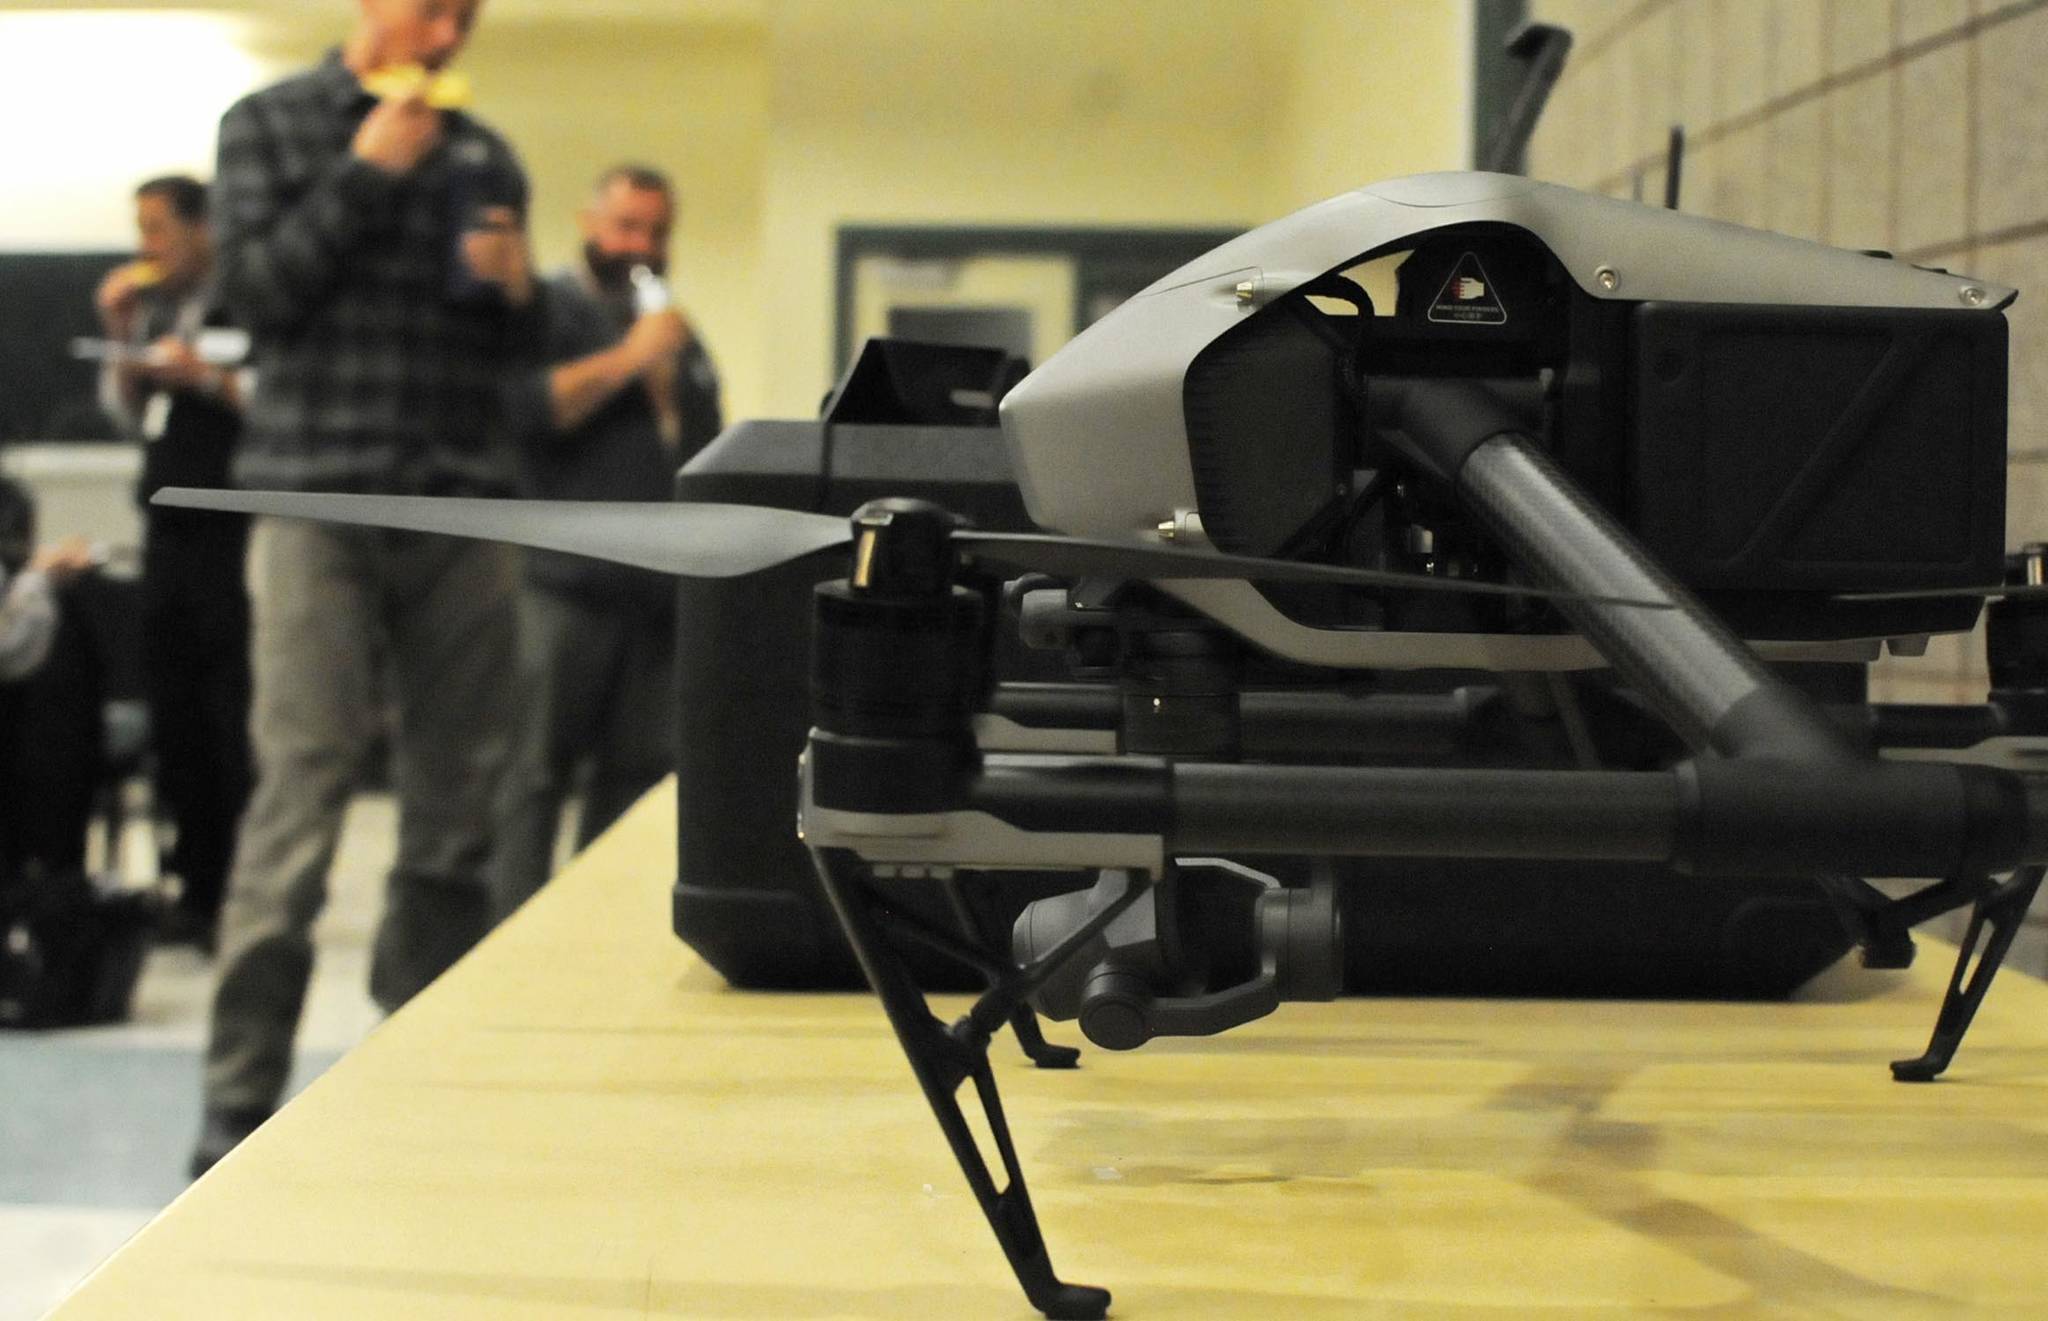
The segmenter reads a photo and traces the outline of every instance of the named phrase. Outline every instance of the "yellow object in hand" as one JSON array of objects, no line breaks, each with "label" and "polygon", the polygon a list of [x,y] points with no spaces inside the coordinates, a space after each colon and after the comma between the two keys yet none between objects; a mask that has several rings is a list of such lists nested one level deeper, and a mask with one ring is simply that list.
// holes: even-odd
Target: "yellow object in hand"
[{"label": "yellow object in hand", "polygon": [[434,73],[417,64],[404,64],[375,70],[363,75],[360,80],[365,90],[381,99],[401,98],[418,93],[429,107],[443,110],[464,108],[470,104],[472,93],[469,81],[461,72],[450,70]]},{"label": "yellow object in hand", "polygon": [[151,286],[164,280],[165,273],[160,263],[147,260],[137,260],[129,264],[127,270],[129,280],[132,286],[139,288]]}]

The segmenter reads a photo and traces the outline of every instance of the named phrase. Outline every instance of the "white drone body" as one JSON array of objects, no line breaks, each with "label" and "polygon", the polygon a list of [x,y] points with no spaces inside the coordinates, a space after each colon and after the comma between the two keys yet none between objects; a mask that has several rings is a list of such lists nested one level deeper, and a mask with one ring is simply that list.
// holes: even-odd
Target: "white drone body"
[{"label": "white drone body", "polygon": [[[1217,341],[1312,281],[1421,244],[1451,227],[1479,225],[1517,229],[1543,247],[1584,297],[1613,303],[1958,312],[1996,319],[2015,291],[1907,264],[1506,175],[1470,172],[1416,175],[1358,189],[1257,228],[1165,276],[1077,336],[1011,391],[1001,406],[1001,422],[1028,510],[1040,526],[1075,535],[1204,545],[1218,537],[1200,498],[1187,404],[1191,365]],[[1296,661],[1342,667],[1555,670],[1599,665],[1598,655],[1577,635],[1435,632],[1319,627],[1288,617],[1250,582],[1181,580],[1163,588],[1268,652]],[[1877,640],[1837,638],[1779,645],[1781,656],[1874,657]],[[1503,308],[1496,315],[1511,323],[1518,309]]]}]

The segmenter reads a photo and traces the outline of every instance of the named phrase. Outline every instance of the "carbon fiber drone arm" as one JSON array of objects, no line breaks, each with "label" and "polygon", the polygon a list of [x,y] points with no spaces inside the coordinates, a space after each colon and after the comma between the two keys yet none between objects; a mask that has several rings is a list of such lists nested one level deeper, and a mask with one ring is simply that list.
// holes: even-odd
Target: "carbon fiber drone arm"
[{"label": "carbon fiber drone arm", "polygon": [[1155,870],[1176,855],[1247,854],[1647,862],[1706,877],[1841,873],[1900,878],[1994,873],[2048,861],[2048,781],[1983,766],[1868,761],[1809,767],[1767,758],[1699,758],[1665,771],[1553,771],[1283,766],[999,754],[979,758],[946,793],[889,810],[862,752],[821,754],[814,735],[800,809],[800,828],[810,846],[846,849],[870,864],[911,871],[1134,868]]},{"label": "carbon fiber drone arm", "polygon": [[[1656,562],[1606,510],[1584,493],[1480,386],[1454,379],[1411,382],[1387,403],[1408,444],[1410,460],[1452,486],[1463,504],[1500,540],[1516,563],[1542,584],[1570,592],[1557,605],[1604,656],[1695,748],[1830,761],[1854,755],[1851,745],[1817,708],[1773,675],[1741,640]],[[1615,609],[1594,597],[1625,597],[1667,604],[1664,611]]]}]

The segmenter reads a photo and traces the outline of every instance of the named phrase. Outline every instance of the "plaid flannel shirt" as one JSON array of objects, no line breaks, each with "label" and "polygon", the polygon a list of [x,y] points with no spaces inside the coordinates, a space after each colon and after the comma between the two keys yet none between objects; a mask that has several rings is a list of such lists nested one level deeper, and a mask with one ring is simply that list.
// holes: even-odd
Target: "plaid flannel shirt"
[{"label": "plaid flannel shirt", "polygon": [[231,107],[221,121],[213,210],[220,294],[237,321],[250,331],[257,379],[234,472],[238,485],[253,488],[421,494],[506,494],[518,485],[513,447],[499,423],[503,374],[536,336],[534,316],[462,287],[458,243],[472,206],[502,203],[525,211],[528,185],[516,158],[503,139],[463,112],[445,112],[443,141],[408,175],[394,178],[350,154],[354,133],[374,103],[335,51],[313,69],[255,93]]}]

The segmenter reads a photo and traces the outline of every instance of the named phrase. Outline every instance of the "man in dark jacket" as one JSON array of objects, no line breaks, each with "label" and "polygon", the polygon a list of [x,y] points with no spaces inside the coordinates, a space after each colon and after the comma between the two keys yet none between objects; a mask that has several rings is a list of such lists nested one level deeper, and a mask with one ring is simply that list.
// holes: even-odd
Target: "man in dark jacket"
[{"label": "man in dark jacket", "polygon": [[[542,360],[513,381],[508,410],[523,437],[530,491],[539,498],[656,501],[671,498],[676,470],[721,429],[717,375],[700,339],[669,300],[664,271],[675,212],[674,190],[661,172],[626,164],[604,172],[580,217],[586,243],[581,261],[545,281],[537,297],[545,328]],[[590,764],[577,841],[582,848],[673,766],[674,588],[665,575],[564,555],[532,552],[519,608],[524,725],[506,781],[493,871],[500,912],[509,912],[541,886],[549,874],[561,809],[580,765]]]},{"label": "man in dark jacket", "polygon": [[[504,496],[517,488],[517,470],[499,411],[504,374],[530,351],[532,285],[523,232],[527,182],[508,145],[476,118],[455,107],[445,70],[466,41],[482,0],[361,0],[354,34],[318,66],[241,100],[222,118],[213,205],[220,290],[235,320],[249,331],[256,382],[233,475],[242,487],[416,495]],[[220,933],[219,974],[205,1068],[206,1120],[192,1168],[205,1169],[273,1109],[285,1084],[312,959],[311,935],[350,791],[390,706],[399,842],[370,966],[370,991],[382,1008],[395,1009],[463,954],[488,925],[491,812],[512,726],[517,554],[503,545],[259,517],[249,533],[256,787],[241,827]]]},{"label": "man in dark jacket", "polygon": [[193,177],[172,175],[146,181],[135,192],[140,258],[109,273],[95,298],[106,334],[133,351],[106,364],[99,383],[102,408],[144,453],[137,497],[143,504],[142,643],[158,801],[173,825],[175,843],[162,868],[179,879],[177,904],[166,917],[165,935],[212,948],[236,832],[252,781],[247,732],[250,681],[248,604],[243,581],[246,519],[148,506],[149,497],[164,486],[217,488],[228,485],[247,377],[241,365],[199,352],[207,337],[222,340],[222,315],[216,304],[207,188]]}]

